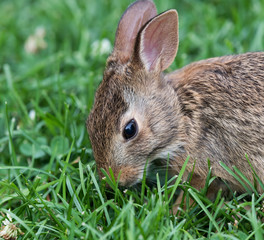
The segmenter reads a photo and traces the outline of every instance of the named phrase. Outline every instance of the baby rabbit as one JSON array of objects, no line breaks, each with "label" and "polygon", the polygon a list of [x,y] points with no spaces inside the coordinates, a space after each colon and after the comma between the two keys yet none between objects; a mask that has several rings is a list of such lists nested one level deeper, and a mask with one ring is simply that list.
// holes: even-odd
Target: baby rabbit
[{"label": "baby rabbit", "polygon": [[[142,178],[146,161],[150,163],[158,159],[169,160],[170,173],[177,174],[188,156],[190,156],[186,174],[191,172],[195,161],[194,173],[191,184],[198,189],[203,187],[208,173],[207,158],[211,159],[212,175],[229,183],[231,189],[238,191],[243,190],[239,183],[220,166],[219,161],[223,162],[229,167],[236,166],[245,176],[253,181],[253,174],[245,156],[247,154],[258,176],[264,182],[264,52],[259,52],[213,58],[196,62],[186,66],[169,74],[162,73],[173,63],[178,47],[178,16],[176,10],[169,10],[157,16],[155,4],[150,0],[139,0],[128,7],[118,25],[113,52],[108,58],[103,79],[96,93],[94,104],[87,121],[87,127],[98,169],[102,168],[107,172],[111,168],[116,178],[120,175],[119,185],[131,186],[139,182]],[[209,193],[213,195],[217,192],[220,185],[212,183]],[[100,169],[98,174],[102,177]]]}]

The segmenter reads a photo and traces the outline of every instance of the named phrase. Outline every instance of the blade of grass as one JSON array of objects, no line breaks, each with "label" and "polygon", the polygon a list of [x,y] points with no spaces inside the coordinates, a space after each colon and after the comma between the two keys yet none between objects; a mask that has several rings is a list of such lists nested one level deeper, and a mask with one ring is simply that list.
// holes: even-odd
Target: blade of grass
[{"label": "blade of grass", "polygon": [[[108,237],[116,231],[123,227],[123,224],[121,223],[117,225],[112,227],[110,230],[111,231],[109,231],[100,238],[100,240],[108,239]],[[113,236],[112,237],[113,239]]]},{"label": "blade of grass", "polygon": [[257,240],[262,240],[264,235],[264,231],[262,227],[264,224],[264,222],[261,226],[261,223],[258,221],[256,211],[257,213],[255,206],[255,194],[252,194],[252,197],[251,212],[248,212],[249,219],[251,220],[250,222],[254,230],[255,238]]},{"label": "blade of grass", "polygon": [[[10,127],[9,126],[8,115],[8,111],[7,102],[5,103],[6,109],[6,113],[5,111],[6,117],[6,123],[8,132],[9,142],[9,150],[11,157],[11,161],[13,166],[17,166],[18,164],[16,153],[13,141],[13,139]],[[20,180],[18,171],[15,170],[16,180],[20,188],[22,188],[22,184]]]},{"label": "blade of grass", "polygon": [[257,180],[259,185],[260,185],[263,191],[264,191],[264,184],[260,179],[252,165],[250,161],[249,160],[248,156],[246,154],[245,156],[249,164],[249,167],[250,165],[252,172],[253,170],[254,175]]},{"label": "blade of grass", "polygon": [[55,176],[48,172],[44,170],[37,168],[28,167],[20,166],[0,166],[0,170],[23,170],[23,174],[24,173],[27,171],[38,172],[48,176],[54,179],[56,179],[56,176]]},{"label": "blade of grass", "polygon": [[74,144],[74,140],[73,140],[69,151],[66,158],[65,164],[60,177],[59,182],[56,188],[56,193],[57,195],[59,191],[60,191],[62,183],[65,181],[65,174],[69,161],[72,151],[73,146]]},{"label": "blade of grass", "polygon": [[250,194],[253,190],[254,192],[258,197],[258,193],[257,191],[248,178],[235,166],[233,168],[238,176],[250,187],[252,191],[249,190]]},{"label": "blade of grass", "polygon": [[66,175],[66,184],[69,192],[71,196],[72,197],[75,204],[75,205],[80,213],[84,212],[83,211],[83,207],[80,202],[76,196],[76,192],[73,188],[73,184],[71,182],[68,175],[67,177]]},{"label": "blade of grass", "polygon": [[18,163],[15,150],[12,138],[11,130],[9,125],[8,116],[8,107],[7,102],[5,102],[6,112],[5,111],[6,115],[6,123],[8,132],[9,142],[9,149],[11,157],[12,165],[17,167]]},{"label": "blade of grass", "polygon": [[[88,165],[87,164],[88,171],[90,174],[92,178],[93,184],[94,184],[100,199],[100,200],[102,204],[106,203],[104,201],[103,195],[102,197],[101,191],[98,184],[94,174],[90,166]],[[104,211],[105,215],[108,225],[112,224],[111,223],[110,217],[108,211],[106,207],[104,207]]]},{"label": "blade of grass", "polygon": [[188,191],[196,202],[197,202],[206,214],[215,227],[218,232],[220,232],[220,231],[219,227],[214,218],[210,213],[206,207],[202,202],[194,191],[190,188],[189,190],[188,188]]},{"label": "blade of grass", "polygon": [[162,197],[161,186],[159,177],[159,173],[157,173],[156,176],[157,183],[157,187],[159,199],[160,204],[162,204]]},{"label": "blade of grass", "polygon": [[86,191],[84,178],[83,169],[82,162],[80,161],[78,162],[79,170],[80,181],[82,189],[84,195],[86,195],[87,191]]},{"label": "blade of grass", "polygon": [[89,230],[95,235],[99,238],[97,239],[101,239],[103,236],[101,233],[87,224],[86,223],[82,223],[82,226],[87,228]]},{"label": "blade of grass", "polygon": [[188,156],[185,161],[181,169],[174,185],[168,202],[169,204],[172,200],[181,180],[186,168],[190,157]]},{"label": "blade of grass", "polygon": [[232,176],[240,183],[247,192],[251,192],[244,182],[228,167],[227,166],[227,165],[222,162],[220,162],[220,165]]},{"label": "blade of grass", "polygon": [[17,105],[20,106],[21,109],[23,114],[24,114],[25,118],[27,121],[27,122],[31,122],[31,118],[30,120],[27,110],[27,109],[20,96],[15,89],[13,85],[13,80],[11,72],[10,67],[8,64],[4,64],[3,68],[4,70],[5,75],[9,89],[11,92],[11,96],[14,97],[14,101],[19,104]]}]

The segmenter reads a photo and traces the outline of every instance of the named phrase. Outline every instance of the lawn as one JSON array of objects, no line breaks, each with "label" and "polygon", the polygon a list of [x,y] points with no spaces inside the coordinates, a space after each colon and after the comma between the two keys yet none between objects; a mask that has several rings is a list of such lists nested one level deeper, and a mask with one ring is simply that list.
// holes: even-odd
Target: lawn
[{"label": "lawn", "polygon": [[[205,196],[205,191],[198,192],[186,183],[182,183],[179,176],[174,185],[161,184],[158,175],[153,177],[158,181],[156,187],[150,188],[143,182],[141,189],[119,190],[115,181],[108,179],[99,181],[85,124],[86,119],[93,104],[94,92],[101,81],[106,59],[112,48],[119,18],[131,1],[124,0],[1,0],[0,5],[0,200],[0,235],[8,228],[16,232],[18,239],[195,239],[264,239],[264,225],[259,218],[264,218],[263,207],[263,195],[256,192],[253,186],[243,194],[233,193],[231,198],[227,200],[222,197],[220,191],[215,202],[210,202]],[[217,56],[264,50],[264,0],[210,0],[155,1],[159,12],[172,8],[178,9],[179,17],[180,46],[176,59],[169,69],[171,71],[197,60]],[[174,191],[183,187],[187,199],[191,197],[197,202],[175,215],[171,213]],[[238,170],[230,172],[226,174],[235,174],[243,178]],[[114,188],[110,190],[105,189],[105,181]],[[246,210],[247,206],[251,206],[251,210]]]}]

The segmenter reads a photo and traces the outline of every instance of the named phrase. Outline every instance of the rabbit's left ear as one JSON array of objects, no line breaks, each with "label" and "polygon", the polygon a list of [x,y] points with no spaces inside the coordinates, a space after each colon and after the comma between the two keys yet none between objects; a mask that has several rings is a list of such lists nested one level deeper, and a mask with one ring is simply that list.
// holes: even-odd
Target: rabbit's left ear
[{"label": "rabbit's left ear", "polygon": [[173,62],[177,52],[178,46],[178,15],[176,10],[169,10],[152,19],[144,28],[140,34],[139,56],[146,70],[151,71],[162,71],[168,68]]},{"label": "rabbit's left ear", "polygon": [[156,7],[153,1],[149,0],[138,0],[129,6],[121,18],[116,32],[116,36],[113,54],[116,55],[121,63],[124,63],[131,59],[134,53],[135,46],[137,37],[140,30],[148,21],[157,15]]}]

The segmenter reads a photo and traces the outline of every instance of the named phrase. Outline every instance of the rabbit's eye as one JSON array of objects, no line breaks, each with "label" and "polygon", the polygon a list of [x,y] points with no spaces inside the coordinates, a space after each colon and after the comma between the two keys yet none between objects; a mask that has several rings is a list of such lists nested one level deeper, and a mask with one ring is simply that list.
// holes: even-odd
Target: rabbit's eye
[{"label": "rabbit's eye", "polygon": [[138,127],[136,121],[133,119],[129,121],[126,125],[123,132],[123,137],[128,140],[129,139],[133,138],[137,133],[138,131]]}]

